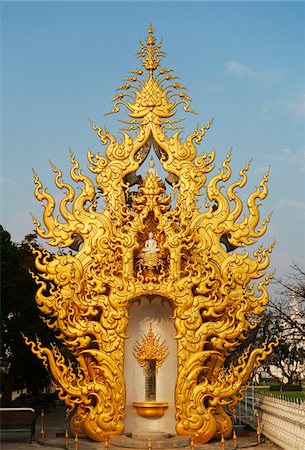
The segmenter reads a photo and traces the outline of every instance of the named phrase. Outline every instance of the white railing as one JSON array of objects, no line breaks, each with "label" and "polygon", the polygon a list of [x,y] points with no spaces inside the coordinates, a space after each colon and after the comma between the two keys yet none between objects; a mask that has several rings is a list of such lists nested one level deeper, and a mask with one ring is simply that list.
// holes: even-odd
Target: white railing
[{"label": "white railing", "polygon": [[241,402],[237,410],[237,418],[239,423],[249,424],[256,428],[257,424],[255,413],[257,411],[259,417],[262,434],[266,436],[271,441],[286,450],[305,450],[305,402],[297,400],[293,401],[289,401],[257,393],[253,389],[246,392],[245,402]]},{"label": "white railing", "polygon": [[237,422],[236,424],[240,425],[244,424],[245,425],[247,424],[252,426],[252,427],[256,428],[255,411],[255,391],[253,387],[245,391],[245,397],[244,401],[238,403],[237,408]]}]

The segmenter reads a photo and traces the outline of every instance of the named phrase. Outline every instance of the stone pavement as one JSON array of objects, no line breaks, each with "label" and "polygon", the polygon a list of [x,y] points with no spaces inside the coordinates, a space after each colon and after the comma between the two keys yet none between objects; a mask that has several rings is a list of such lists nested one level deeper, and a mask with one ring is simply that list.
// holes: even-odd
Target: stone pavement
[{"label": "stone pavement", "polygon": [[[73,438],[69,438],[68,447],[65,447],[65,437],[66,425],[64,408],[61,406],[45,415],[44,424],[45,433],[44,444],[41,443],[41,438],[40,434],[41,426],[41,418],[39,417],[36,424],[36,441],[29,444],[30,432],[1,432],[0,450],[17,450],[54,449],[85,450],[105,450],[105,443],[99,443],[86,440],[79,440],[78,444],[75,443]],[[237,449],[254,450],[277,450],[280,448],[274,444],[269,442],[262,436],[262,443],[258,445],[255,431],[246,431],[242,428],[237,428]],[[195,446],[195,450],[221,450],[221,444],[218,439],[207,444]],[[227,440],[225,443],[225,450],[233,450],[234,446],[232,440]],[[110,441],[109,450],[122,450],[122,447],[114,447]],[[183,449],[176,448],[173,450],[190,450],[190,447],[183,447]],[[126,450],[133,450],[130,446]],[[154,450],[153,441],[152,443],[152,450]],[[166,450],[171,450],[168,446]]]}]

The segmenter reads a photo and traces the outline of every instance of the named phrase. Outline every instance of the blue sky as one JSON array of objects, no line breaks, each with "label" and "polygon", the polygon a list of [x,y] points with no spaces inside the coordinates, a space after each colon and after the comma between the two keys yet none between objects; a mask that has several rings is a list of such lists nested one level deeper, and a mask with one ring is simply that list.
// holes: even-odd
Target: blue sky
[{"label": "blue sky", "polygon": [[116,116],[103,116],[112,106],[111,101],[117,88],[130,70],[140,66],[135,54],[139,49],[139,39],[145,39],[149,23],[153,22],[156,38],[163,38],[163,48],[167,55],[163,65],[174,70],[192,98],[192,106],[199,116],[189,115],[184,123],[185,135],[190,133],[198,123],[205,124],[215,115],[215,121],[205,140],[199,147],[200,152],[216,148],[218,167],[233,145],[232,167],[236,178],[239,170],[253,157],[253,162],[246,191],[250,193],[262,176],[265,169],[271,164],[270,191],[262,209],[262,217],[273,211],[269,233],[262,239],[265,246],[276,239],[271,266],[280,275],[287,272],[294,261],[305,267],[305,240],[304,235],[305,213],[305,139],[304,135],[305,105],[305,43],[304,38],[305,2],[145,2],[71,2],[1,2],[2,85],[1,136],[1,223],[11,234],[13,240],[17,242],[34,229],[29,212],[41,218],[42,208],[33,195],[32,166],[50,191],[56,193],[48,160],[52,160],[65,174],[64,180],[69,180],[69,146],[73,150],[81,164],[86,169],[86,150],[105,151],[89,126],[88,117],[118,135],[119,124]]}]

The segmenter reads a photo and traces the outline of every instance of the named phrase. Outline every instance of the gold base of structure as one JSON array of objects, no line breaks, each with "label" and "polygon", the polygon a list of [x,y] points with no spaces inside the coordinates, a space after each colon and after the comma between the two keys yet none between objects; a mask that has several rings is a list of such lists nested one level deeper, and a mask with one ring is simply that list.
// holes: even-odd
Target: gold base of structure
[{"label": "gold base of structure", "polygon": [[161,417],[164,415],[165,411],[168,407],[168,403],[166,402],[158,402],[153,401],[149,402],[133,402],[133,405],[136,409],[139,416],[147,418],[152,418]]}]

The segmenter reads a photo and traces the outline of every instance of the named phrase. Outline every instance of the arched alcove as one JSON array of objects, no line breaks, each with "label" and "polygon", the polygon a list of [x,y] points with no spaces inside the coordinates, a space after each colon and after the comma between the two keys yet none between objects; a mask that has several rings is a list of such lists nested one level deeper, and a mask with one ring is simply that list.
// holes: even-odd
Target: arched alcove
[{"label": "arched alcove", "polygon": [[[139,302],[135,302],[129,311],[130,317],[127,332],[128,338],[125,343],[124,366],[124,372],[126,387],[126,406],[125,433],[140,431],[163,431],[175,433],[176,420],[175,417],[176,410],[175,405],[175,386],[177,375],[177,343],[174,338],[175,334],[175,329],[173,321],[171,317],[173,312],[169,302],[159,296],[141,296]],[[168,402],[168,407],[162,417],[143,418],[138,415],[132,403],[145,401],[145,375],[143,369],[139,364],[134,354],[134,346],[141,340],[141,336],[147,335],[151,323],[154,334],[160,335],[160,342],[165,343],[167,347],[167,357],[162,365],[159,369],[156,376],[156,402]]]}]

